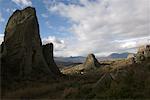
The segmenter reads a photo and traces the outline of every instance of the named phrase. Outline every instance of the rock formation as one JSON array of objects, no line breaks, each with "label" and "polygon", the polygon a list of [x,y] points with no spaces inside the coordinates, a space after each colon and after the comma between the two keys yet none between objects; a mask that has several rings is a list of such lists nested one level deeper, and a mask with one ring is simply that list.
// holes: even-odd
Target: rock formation
[{"label": "rock formation", "polygon": [[47,44],[42,46],[43,52],[44,57],[47,64],[52,72],[56,75],[61,75],[61,74],[54,60],[53,53],[53,44],[51,43]]},{"label": "rock formation", "polygon": [[150,45],[146,45],[144,53],[146,58],[150,58]]},{"label": "rock formation", "polygon": [[129,63],[130,61],[130,64],[134,64],[135,62],[135,54],[133,53],[129,53],[127,59]]},{"label": "rock formation", "polygon": [[[1,46],[1,51],[2,55],[1,59],[2,63],[1,69],[2,71],[1,76],[2,74],[2,78],[3,82],[5,79],[6,81],[11,80],[29,78],[30,79],[36,78],[36,79],[48,77],[55,77],[55,70],[57,74],[58,72],[59,74],[59,70],[54,62],[52,55],[53,50],[51,48],[49,52],[51,52],[46,56],[45,57],[46,54],[43,56],[42,45],[40,36],[39,31],[39,26],[37,18],[35,9],[31,7],[28,7],[22,10],[16,10],[9,19],[5,31],[4,41]],[[49,51],[45,52],[45,47],[44,49],[44,53],[47,53]],[[47,60],[48,56],[50,56],[49,58],[51,59]],[[50,66],[53,66],[51,69]],[[54,70],[52,69],[55,68]]]},{"label": "rock formation", "polygon": [[111,83],[113,79],[111,75],[108,73],[104,74],[93,86],[93,90],[96,91],[100,90],[102,92],[104,89],[109,88],[110,88]]},{"label": "rock formation", "polygon": [[146,59],[150,59],[150,45],[144,45],[146,46],[139,47],[138,50],[137,54],[135,55],[135,59],[137,63],[139,63],[146,60]]},{"label": "rock formation", "polygon": [[135,54],[133,53],[129,53],[127,57],[127,59],[129,59],[135,57]]},{"label": "rock formation", "polygon": [[97,59],[96,59],[94,54],[89,54],[87,57],[85,62],[83,63],[83,67],[86,69],[94,69],[101,66],[100,65],[100,64]]}]

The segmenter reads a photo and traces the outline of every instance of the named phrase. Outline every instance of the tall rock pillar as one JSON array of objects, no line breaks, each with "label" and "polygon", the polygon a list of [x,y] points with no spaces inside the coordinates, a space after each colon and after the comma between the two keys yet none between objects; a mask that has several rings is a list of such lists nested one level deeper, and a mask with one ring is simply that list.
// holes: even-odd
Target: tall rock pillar
[{"label": "tall rock pillar", "polygon": [[51,43],[47,44],[42,46],[43,50],[43,53],[45,60],[49,67],[52,72],[56,75],[60,75],[61,74],[54,60],[53,53],[53,44]]}]

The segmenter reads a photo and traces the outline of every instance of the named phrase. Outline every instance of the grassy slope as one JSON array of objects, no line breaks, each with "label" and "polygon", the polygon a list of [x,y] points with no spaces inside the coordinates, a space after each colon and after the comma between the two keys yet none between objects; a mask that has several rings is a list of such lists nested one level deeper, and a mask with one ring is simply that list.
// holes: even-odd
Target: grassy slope
[{"label": "grassy slope", "polygon": [[[46,98],[57,99],[79,99],[84,98],[88,99],[111,98],[150,98],[149,93],[150,95],[150,62],[148,61],[144,62],[141,64],[127,65],[129,64],[122,64],[121,61],[117,61],[115,62],[109,66],[97,69],[97,70],[90,71],[83,75],[78,74],[68,75],[58,80],[49,80],[46,82],[30,82],[16,83],[13,87],[13,88],[7,90],[4,97],[7,98],[27,98],[42,99]],[[118,79],[120,81],[112,81],[110,87],[102,90],[100,89],[97,91],[93,90],[93,85],[106,73],[114,72],[117,70],[121,70],[119,69],[126,70],[129,72],[128,76],[124,78]]]}]

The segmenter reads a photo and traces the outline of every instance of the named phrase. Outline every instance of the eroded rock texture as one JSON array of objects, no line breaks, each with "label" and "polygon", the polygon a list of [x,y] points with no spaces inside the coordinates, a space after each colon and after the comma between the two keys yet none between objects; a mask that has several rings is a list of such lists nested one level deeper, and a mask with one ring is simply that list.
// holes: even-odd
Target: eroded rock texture
[{"label": "eroded rock texture", "polygon": [[43,52],[43,53],[45,60],[49,67],[52,72],[56,75],[61,75],[61,74],[54,60],[53,53],[53,44],[51,43],[47,44],[42,46]]},{"label": "eroded rock texture", "polygon": [[150,60],[150,45],[145,45],[143,46],[138,48],[138,51],[135,57],[137,63],[139,63],[146,60],[146,59]]},{"label": "eroded rock texture", "polygon": [[[52,71],[53,68],[50,69],[49,65],[51,66],[55,65],[55,64],[52,57],[50,57],[49,61],[45,60],[44,55],[43,57],[42,45],[40,36],[39,31],[39,26],[37,18],[35,9],[31,7],[28,7],[22,10],[16,10],[9,19],[5,31],[4,41],[1,46],[1,53],[2,69],[1,67],[2,73],[1,72],[2,78],[2,80],[7,80],[5,81],[11,80],[13,81],[17,79],[31,78],[30,79],[36,78],[36,79],[48,77],[54,77],[56,76],[53,70]],[[48,51],[52,53],[49,54],[52,54],[53,50]],[[59,69],[57,69],[57,72],[59,72]]]},{"label": "eroded rock texture", "polygon": [[87,69],[94,69],[101,66],[100,65],[100,64],[97,59],[96,59],[94,54],[89,54],[86,59],[86,60],[83,65],[84,68]]}]

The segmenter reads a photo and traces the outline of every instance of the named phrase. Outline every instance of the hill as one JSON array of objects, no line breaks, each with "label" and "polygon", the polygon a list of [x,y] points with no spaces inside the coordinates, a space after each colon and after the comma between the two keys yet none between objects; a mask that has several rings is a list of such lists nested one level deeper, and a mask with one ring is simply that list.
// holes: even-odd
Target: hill
[{"label": "hill", "polygon": [[109,55],[108,58],[115,59],[123,58],[127,58],[129,53],[113,53]]}]

